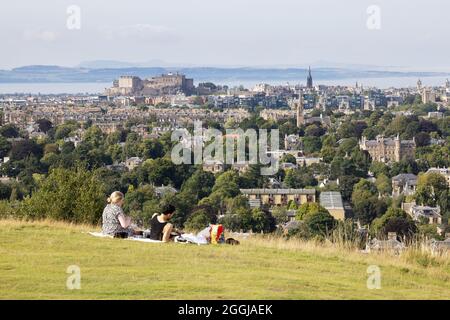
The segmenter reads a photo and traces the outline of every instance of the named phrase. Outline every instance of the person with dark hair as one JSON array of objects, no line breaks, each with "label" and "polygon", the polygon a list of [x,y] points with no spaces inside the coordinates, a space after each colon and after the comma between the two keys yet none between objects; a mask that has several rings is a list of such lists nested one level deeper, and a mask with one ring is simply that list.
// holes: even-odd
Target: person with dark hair
[{"label": "person with dark hair", "polygon": [[155,213],[152,217],[150,221],[150,233],[149,238],[153,240],[159,240],[165,242],[170,241],[170,236],[173,230],[173,225],[169,222],[176,210],[173,205],[167,204],[161,208],[162,214]]}]

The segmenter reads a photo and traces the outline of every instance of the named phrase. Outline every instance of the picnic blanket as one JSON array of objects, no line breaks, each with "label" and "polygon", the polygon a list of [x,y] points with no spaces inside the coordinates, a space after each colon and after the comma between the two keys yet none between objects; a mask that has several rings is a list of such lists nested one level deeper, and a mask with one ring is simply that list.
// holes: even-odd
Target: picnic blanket
[{"label": "picnic blanket", "polygon": [[[155,243],[164,243],[161,241],[144,238],[133,237],[129,237],[122,240],[138,241],[140,242]],[[114,237],[110,235],[106,235],[100,232],[89,232],[89,234],[96,237],[105,238],[112,238]]]},{"label": "picnic blanket", "polygon": [[[196,236],[193,234],[183,234],[183,235],[176,237],[174,242],[176,243],[185,244],[190,243],[199,245],[208,244],[207,240],[200,236],[200,237]],[[163,243],[162,241],[154,240],[146,238],[136,237],[129,237],[122,240],[127,240],[143,242],[150,243]],[[106,235],[100,232],[90,232],[87,234],[89,234],[96,237],[105,238],[112,238],[114,237],[110,235]]]},{"label": "picnic blanket", "polygon": [[183,241],[185,243],[191,243],[200,245],[204,245],[208,244],[208,240],[204,237],[200,235],[195,235],[191,233],[192,234],[182,234],[182,235],[175,238],[175,242],[179,242]]}]

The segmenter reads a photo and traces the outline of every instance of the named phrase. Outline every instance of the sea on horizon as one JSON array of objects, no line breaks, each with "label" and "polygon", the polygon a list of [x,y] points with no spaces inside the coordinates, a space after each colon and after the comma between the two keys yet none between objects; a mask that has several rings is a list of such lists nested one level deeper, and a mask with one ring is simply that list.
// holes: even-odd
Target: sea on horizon
[{"label": "sea on horizon", "polygon": [[[112,83],[96,82],[98,83],[82,83],[78,82],[76,83],[0,83],[0,94],[93,94],[103,94],[106,88],[112,86]],[[331,85],[354,86],[357,81],[359,85],[374,87],[385,89],[391,87],[404,88],[411,87],[415,87],[418,79],[415,77],[385,77],[381,78],[350,78],[342,79],[320,80],[315,81],[315,84]],[[301,84],[305,84],[305,80],[291,80],[287,81],[277,80],[274,81],[257,79],[253,80],[239,80],[235,79],[225,80],[213,80],[207,80],[220,85],[227,85],[231,87],[242,85],[247,88],[251,88],[257,84],[264,83],[272,85],[286,85],[288,82],[290,85]],[[444,86],[447,77],[423,77],[421,79],[424,86]],[[206,82],[206,80],[202,80],[197,82]]]}]

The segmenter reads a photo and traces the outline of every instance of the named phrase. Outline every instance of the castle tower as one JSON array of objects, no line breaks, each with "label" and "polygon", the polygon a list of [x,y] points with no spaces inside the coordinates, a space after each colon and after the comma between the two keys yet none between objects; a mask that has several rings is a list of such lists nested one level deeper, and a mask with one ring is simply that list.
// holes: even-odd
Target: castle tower
[{"label": "castle tower", "polygon": [[365,136],[363,135],[359,141],[359,146],[361,150],[367,150],[366,143],[367,140]]}]

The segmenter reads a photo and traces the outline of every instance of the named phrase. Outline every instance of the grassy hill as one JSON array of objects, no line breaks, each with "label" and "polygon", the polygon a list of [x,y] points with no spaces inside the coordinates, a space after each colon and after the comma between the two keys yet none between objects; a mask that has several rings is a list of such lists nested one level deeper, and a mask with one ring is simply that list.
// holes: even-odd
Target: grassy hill
[{"label": "grassy hill", "polygon": [[[366,254],[334,247],[330,245],[318,246],[314,244],[271,238],[264,239],[259,237],[242,241],[240,246],[217,245],[201,246],[191,245],[142,243],[124,240],[95,238],[85,233],[93,228],[50,222],[30,223],[5,220],[0,222],[0,299],[227,299],[448,299],[450,295],[450,259],[409,252],[399,257],[386,254]],[[67,269],[71,264],[81,267],[81,290],[70,290],[66,289]],[[381,290],[367,290],[367,269],[368,265],[378,265],[381,269]]]}]

